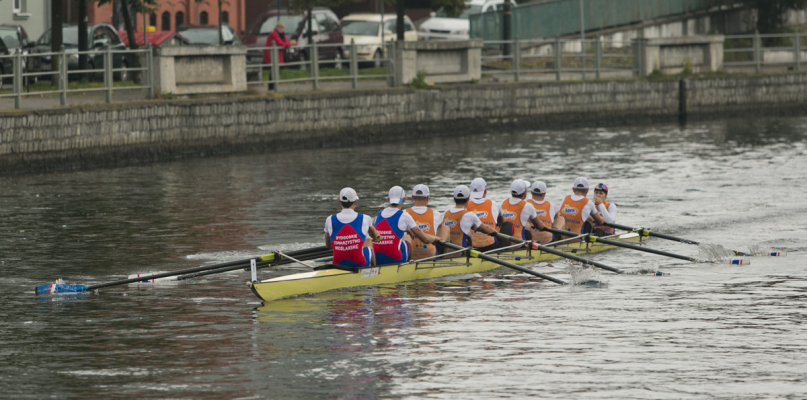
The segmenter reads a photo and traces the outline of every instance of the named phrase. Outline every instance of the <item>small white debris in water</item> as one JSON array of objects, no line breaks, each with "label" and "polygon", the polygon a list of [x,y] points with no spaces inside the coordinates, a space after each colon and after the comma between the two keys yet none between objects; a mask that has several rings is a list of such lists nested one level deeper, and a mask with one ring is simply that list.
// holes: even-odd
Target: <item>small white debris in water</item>
[{"label": "small white debris in water", "polygon": [[33,323],[33,321],[25,321],[24,324],[29,324]]},{"label": "small white debris in water", "polygon": [[64,228],[66,228],[66,225],[61,226]]}]

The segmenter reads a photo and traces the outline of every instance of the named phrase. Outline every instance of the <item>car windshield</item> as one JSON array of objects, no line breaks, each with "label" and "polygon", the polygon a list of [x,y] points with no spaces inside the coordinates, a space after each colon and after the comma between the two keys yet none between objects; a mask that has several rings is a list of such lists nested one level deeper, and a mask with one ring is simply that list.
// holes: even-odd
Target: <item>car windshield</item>
[{"label": "car windshield", "polygon": [[19,42],[17,38],[17,34],[16,30],[10,29],[0,29],[0,40],[5,44],[7,48],[16,48],[19,46]]},{"label": "car windshield", "polygon": [[[470,15],[481,13],[482,9],[482,5],[472,5],[462,11],[457,17],[463,19],[469,19]],[[436,17],[449,17],[445,12],[444,8],[440,8],[436,13]]]},{"label": "car windshield", "polygon": [[379,22],[355,20],[346,20],[341,23],[343,35],[372,36],[378,36],[379,32]]},{"label": "car windshield", "polygon": [[[204,28],[193,28],[181,31],[178,33],[188,39],[191,44],[218,44],[219,40],[218,34],[216,29]],[[233,41],[233,37],[232,32],[225,28],[222,28],[222,34],[224,42]]]},{"label": "car windshield", "polygon": [[[283,22],[285,26],[285,34],[296,34],[299,27],[303,20],[303,16],[297,15],[280,15],[280,22]],[[255,25],[250,30],[249,34],[253,35],[262,34],[268,34],[272,32],[277,24],[277,16],[269,16],[259,27],[259,29],[255,29]]]}]

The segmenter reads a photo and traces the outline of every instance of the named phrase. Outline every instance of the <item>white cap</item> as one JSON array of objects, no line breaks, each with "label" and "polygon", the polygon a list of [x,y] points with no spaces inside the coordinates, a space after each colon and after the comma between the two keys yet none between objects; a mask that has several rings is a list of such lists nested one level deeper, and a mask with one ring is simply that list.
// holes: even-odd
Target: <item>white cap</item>
[{"label": "white cap", "polygon": [[389,204],[393,205],[397,205],[402,204],[405,197],[405,192],[403,188],[399,186],[395,186],[390,189],[388,194]]},{"label": "white cap", "polygon": [[347,202],[353,202],[359,199],[355,190],[351,188],[348,187],[341,190],[339,195],[340,201]]},{"label": "white cap", "polygon": [[525,187],[528,188],[530,188],[531,184],[530,182],[526,180],[521,180],[525,183]]},{"label": "white cap", "polygon": [[588,189],[589,185],[588,180],[584,177],[579,177],[574,181],[573,185],[573,189]]},{"label": "white cap", "polygon": [[536,181],[531,185],[530,189],[532,193],[539,194],[543,194],[547,192],[547,188],[544,182],[538,181]]},{"label": "white cap", "polygon": [[510,186],[510,190],[511,194],[515,196],[519,196],[525,193],[527,186],[523,180],[517,179],[516,180],[512,182]]},{"label": "white cap", "polygon": [[412,195],[418,197],[428,197],[430,194],[429,188],[425,185],[423,184],[419,184],[414,187],[412,191]]},{"label": "white cap", "polygon": [[471,198],[477,199],[483,197],[486,189],[486,181],[482,178],[476,178],[470,183]]},{"label": "white cap", "polygon": [[470,190],[467,186],[463,185],[458,185],[454,190],[453,197],[456,199],[468,199],[470,196]]}]

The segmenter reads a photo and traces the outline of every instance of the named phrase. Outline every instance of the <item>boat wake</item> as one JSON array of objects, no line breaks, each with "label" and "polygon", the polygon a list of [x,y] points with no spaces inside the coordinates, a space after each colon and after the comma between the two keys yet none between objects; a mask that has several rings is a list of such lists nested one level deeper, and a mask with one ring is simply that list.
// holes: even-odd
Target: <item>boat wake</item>
[{"label": "boat wake", "polygon": [[602,279],[602,275],[596,270],[592,268],[588,268],[568,263],[566,270],[570,275],[570,284],[573,285],[600,286],[607,286],[607,282]]}]

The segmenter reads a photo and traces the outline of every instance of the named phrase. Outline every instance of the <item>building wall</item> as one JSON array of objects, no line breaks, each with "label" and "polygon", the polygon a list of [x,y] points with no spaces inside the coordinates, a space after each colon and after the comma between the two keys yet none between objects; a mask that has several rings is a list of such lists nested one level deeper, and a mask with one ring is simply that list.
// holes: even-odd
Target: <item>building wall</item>
[{"label": "building wall", "polygon": [[[283,97],[229,98],[171,101],[154,101],[130,104],[24,112],[0,116],[0,173],[51,171],[102,166],[114,166],[205,155],[274,151],[286,148],[331,147],[424,137],[465,135],[489,130],[567,128],[571,126],[596,126],[677,121],[681,116],[681,84],[677,81],[601,81],[597,82],[576,82],[448,86],[426,91],[396,89],[287,95]],[[691,117],[720,115],[803,115],[807,109],[807,73],[743,78],[695,79],[685,82],[684,112]]]},{"label": "building wall", "polygon": [[0,24],[4,24],[19,25],[23,27],[31,40],[37,40],[50,26],[50,15],[49,0],[24,0],[24,13],[16,14],[13,11],[13,0],[2,0],[0,3]]},{"label": "building wall", "polygon": [[[200,17],[203,13],[207,13],[207,25],[212,26],[218,24],[218,4],[214,1],[198,3],[189,0],[180,2],[175,0],[173,1],[162,1],[157,3],[156,20],[156,24],[155,28],[158,30],[177,30],[176,18],[177,12],[182,12],[183,16],[184,24],[201,25]],[[244,20],[244,0],[227,0],[222,2],[222,11],[228,14],[228,24],[238,33],[245,29]],[[163,29],[162,18],[167,11],[169,18],[169,25],[168,29]],[[137,23],[138,30],[142,30],[143,22],[143,14],[138,14],[137,19]]]}]

